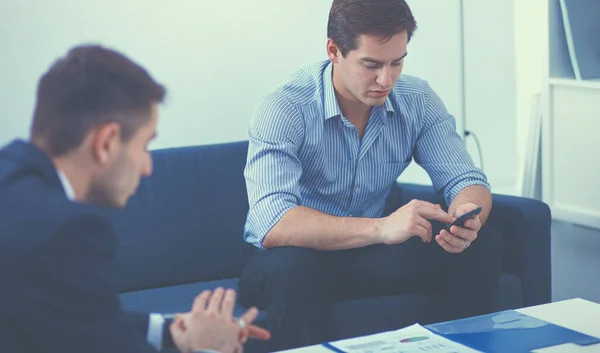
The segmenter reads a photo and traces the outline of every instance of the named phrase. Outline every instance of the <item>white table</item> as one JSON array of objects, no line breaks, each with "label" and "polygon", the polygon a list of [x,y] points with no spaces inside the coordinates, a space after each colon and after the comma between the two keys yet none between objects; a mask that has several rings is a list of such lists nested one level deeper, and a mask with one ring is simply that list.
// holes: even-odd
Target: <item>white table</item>
[{"label": "white table", "polygon": [[[577,298],[536,306],[519,309],[517,311],[524,314],[558,325],[592,336],[600,338],[600,304]],[[571,343],[532,351],[538,353],[581,353],[600,352],[600,344],[588,346],[580,346]],[[331,353],[331,351],[320,345],[306,347],[283,351],[279,353]]]}]

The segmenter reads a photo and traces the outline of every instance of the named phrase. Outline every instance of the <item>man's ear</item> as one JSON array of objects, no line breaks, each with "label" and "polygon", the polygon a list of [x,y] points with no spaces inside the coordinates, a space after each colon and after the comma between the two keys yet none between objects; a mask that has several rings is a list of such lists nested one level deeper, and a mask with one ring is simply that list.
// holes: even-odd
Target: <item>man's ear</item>
[{"label": "man's ear", "polygon": [[338,63],[341,53],[337,45],[332,39],[328,38],[327,40],[326,47],[327,55],[331,62],[334,63]]},{"label": "man's ear", "polygon": [[110,122],[102,125],[96,128],[93,133],[94,135],[92,142],[93,152],[94,158],[101,164],[107,163],[117,152],[119,148],[121,136],[121,128],[119,124],[114,122]]}]

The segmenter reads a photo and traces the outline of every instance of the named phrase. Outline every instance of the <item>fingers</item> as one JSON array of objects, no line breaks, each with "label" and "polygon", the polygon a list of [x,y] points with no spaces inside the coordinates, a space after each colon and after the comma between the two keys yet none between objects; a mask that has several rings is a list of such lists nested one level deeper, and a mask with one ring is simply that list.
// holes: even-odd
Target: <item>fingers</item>
[{"label": "fingers", "polygon": [[203,311],[206,309],[207,302],[211,295],[211,292],[208,290],[201,292],[195,299],[192,307],[192,311],[196,312]]},{"label": "fingers", "polygon": [[233,289],[228,289],[225,293],[222,303],[222,307],[221,308],[222,313],[228,316],[233,316],[236,300],[236,293]]},{"label": "fingers", "polygon": [[420,206],[428,208],[437,209],[441,209],[440,205],[431,203],[426,201],[418,200],[412,200],[415,202]]},{"label": "fingers", "polygon": [[472,242],[477,238],[477,232],[471,229],[464,228],[455,226],[450,227],[450,233],[456,237]]},{"label": "fingers", "polygon": [[[224,314],[232,317],[236,301],[236,294],[235,290],[231,289],[226,290],[220,287],[212,291],[206,290],[196,297],[193,304],[192,311],[196,312],[205,310]],[[182,317],[187,314],[179,314],[175,317]]]},{"label": "fingers", "polygon": [[249,332],[250,328],[250,324],[255,320],[258,315],[258,311],[259,310],[254,307],[252,307],[243,314],[238,320],[239,321],[243,321],[244,325],[242,326],[241,335],[241,343],[245,343],[250,334]]},{"label": "fingers", "polygon": [[176,313],[174,317],[174,319],[175,321],[180,320],[186,320],[190,315],[190,313]]},{"label": "fingers", "polygon": [[186,323],[189,319],[190,321],[190,315],[192,314],[187,313],[185,314],[176,314],[173,322],[172,325],[181,325],[181,326],[184,330],[184,332],[187,328]]},{"label": "fingers", "polygon": [[174,322],[170,325],[169,330],[171,334],[172,340],[175,342],[183,342],[185,334],[186,329],[185,329],[183,321],[178,321],[180,322]]},{"label": "fingers", "polygon": [[452,234],[445,230],[441,230],[440,234],[444,240],[452,246],[461,251],[465,243],[465,239],[464,239]]},{"label": "fingers", "polygon": [[[246,341],[249,336],[249,325],[238,324],[233,316],[236,300],[236,290],[219,287],[213,291],[204,291],[195,298],[191,313],[176,314],[174,322],[170,327],[176,346],[183,352],[188,352],[195,348],[209,346],[219,351],[228,352],[236,351],[242,352],[241,344]],[[247,311],[245,318],[248,322],[254,321],[258,314],[255,309]],[[269,334],[253,328],[252,334],[261,337]]]},{"label": "fingers", "polygon": [[257,317],[259,312],[257,308],[252,307],[243,314],[240,318],[242,320],[246,323],[247,326],[243,333],[244,337],[249,337],[263,340],[267,340],[272,336],[268,330],[262,328],[255,325],[250,325]]},{"label": "fingers", "polygon": [[215,289],[211,296],[211,297],[208,303],[207,310],[213,312],[218,312],[217,313],[221,311],[221,305],[223,298],[224,293],[224,289],[220,287],[216,289]]},{"label": "fingers", "polygon": [[263,328],[259,327],[255,325],[250,325],[248,328],[247,336],[253,338],[262,340],[266,340],[270,339],[271,335],[269,331]]},{"label": "fingers", "polygon": [[452,218],[450,215],[440,208],[436,208],[422,207],[418,212],[420,216],[428,220],[436,220],[445,223],[452,223]]},{"label": "fingers", "polygon": [[450,227],[450,232],[454,235],[471,242],[475,241],[477,237],[477,233],[481,226],[481,222],[478,216],[474,217],[465,221],[464,226],[454,226]]},{"label": "fingers", "polygon": [[473,218],[466,221],[465,220],[464,227],[473,230],[478,231],[481,229],[482,225],[479,216],[477,216]]},{"label": "fingers", "polygon": [[[459,248],[457,248],[447,241],[443,234],[439,234],[435,238],[439,245],[441,246],[447,251],[451,253],[457,253],[462,252],[462,246]],[[450,234],[444,230],[444,231],[441,232],[443,233]]]},{"label": "fingers", "polygon": [[257,317],[259,312],[257,308],[253,307],[252,307],[243,314],[240,318],[241,319],[248,325],[250,325]]},{"label": "fingers", "polygon": [[[456,226],[455,228],[457,229],[462,228],[470,230],[479,231],[482,225],[479,216],[475,216],[472,218],[468,219],[464,222],[462,226]],[[451,230],[452,233],[455,233],[456,231]]]},{"label": "fingers", "polygon": [[410,231],[414,236],[418,236],[424,242],[428,242],[430,241],[430,237],[429,232],[426,228],[418,224],[414,224],[410,230]]},{"label": "fingers", "polygon": [[478,205],[470,202],[461,205],[457,207],[454,213],[459,215],[467,213],[474,210],[479,207]]},{"label": "fingers", "polygon": [[425,229],[425,237],[421,237],[422,236],[418,234],[421,238],[425,242],[430,242],[432,238],[432,227],[431,223],[426,220],[426,219],[419,217],[415,220],[416,225],[420,227],[421,228]]}]

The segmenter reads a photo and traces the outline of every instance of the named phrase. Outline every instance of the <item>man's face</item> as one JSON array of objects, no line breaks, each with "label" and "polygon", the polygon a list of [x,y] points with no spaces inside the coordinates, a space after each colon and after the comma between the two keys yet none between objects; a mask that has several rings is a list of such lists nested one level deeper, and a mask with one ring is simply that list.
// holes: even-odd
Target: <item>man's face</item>
[{"label": "man's face", "polygon": [[154,103],[150,110],[150,116],[147,123],[140,127],[133,137],[125,143],[118,141],[118,146],[110,163],[106,164],[105,171],[94,180],[90,189],[90,194],[88,198],[101,205],[115,207],[124,207],[129,199],[135,192],[142,177],[151,175],[152,169],[152,161],[151,156],[148,150],[148,144],[156,136],[156,128],[158,117],[158,108]]},{"label": "man's face", "polygon": [[381,38],[365,35],[361,35],[358,40],[358,48],[347,53],[346,57],[342,56],[340,51],[332,48],[333,43],[328,43],[328,52],[330,58],[335,65],[334,72],[334,81],[339,84],[335,87],[343,97],[352,101],[371,107],[384,104],[389,94],[394,87],[402,71],[404,58],[407,54],[408,37],[406,31],[393,36],[390,40],[382,42]]}]

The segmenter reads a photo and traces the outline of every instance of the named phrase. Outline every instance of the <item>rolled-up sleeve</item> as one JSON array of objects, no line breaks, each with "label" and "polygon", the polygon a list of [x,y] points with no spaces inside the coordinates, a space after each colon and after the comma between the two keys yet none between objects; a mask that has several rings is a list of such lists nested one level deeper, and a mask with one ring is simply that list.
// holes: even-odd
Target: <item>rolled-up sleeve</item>
[{"label": "rolled-up sleeve", "polygon": [[420,132],[417,138],[414,156],[415,161],[426,170],[432,181],[434,189],[439,193],[443,193],[446,203],[449,205],[459,192],[468,186],[480,185],[490,189],[487,177],[474,163],[466,148],[464,141],[456,131],[456,125],[454,117],[450,115],[439,97],[431,88],[427,85],[423,99],[424,106]]},{"label": "rolled-up sleeve", "polygon": [[249,211],[245,228],[244,237],[246,241],[262,249],[262,242],[265,236],[284,214],[292,208],[301,204],[301,196],[298,182],[302,173],[302,166],[298,157],[298,151],[303,139],[304,128],[301,116],[296,106],[279,94],[271,94],[263,99],[253,114],[248,131],[249,147],[246,167],[244,171],[249,203]]}]

